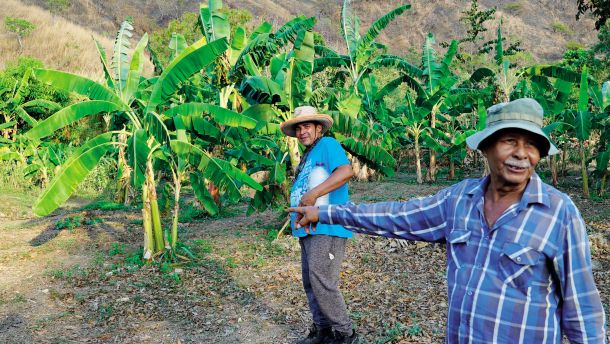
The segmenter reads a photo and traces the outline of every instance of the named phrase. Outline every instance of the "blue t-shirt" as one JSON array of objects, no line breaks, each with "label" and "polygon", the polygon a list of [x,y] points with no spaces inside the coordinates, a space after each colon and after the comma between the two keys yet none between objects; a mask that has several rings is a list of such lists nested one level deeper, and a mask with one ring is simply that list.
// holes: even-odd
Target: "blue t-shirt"
[{"label": "blue t-shirt", "polygon": [[[314,167],[319,166],[323,166],[330,175],[339,166],[350,163],[343,148],[337,140],[331,137],[322,137],[309,154],[301,172],[295,181],[291,190],[290,198],[292,207],[298,206],[301,198],[305,193],[309,191],[309,184],[310,174]],[[342,226],[338,225],[318,224],[315,231],[310,230],[310,235],[319,235],[321,234],[346,238],[350,238],[354,235]],[[329,193],[329,204],[344,204],[348,202],[348,191],[347,182],[340,187]],[[305,237],[307,234],[303,228],[296,228],[294,221],[296,217],[296,213],[291,213],[291,219],[292,235],[299,237]]]}]

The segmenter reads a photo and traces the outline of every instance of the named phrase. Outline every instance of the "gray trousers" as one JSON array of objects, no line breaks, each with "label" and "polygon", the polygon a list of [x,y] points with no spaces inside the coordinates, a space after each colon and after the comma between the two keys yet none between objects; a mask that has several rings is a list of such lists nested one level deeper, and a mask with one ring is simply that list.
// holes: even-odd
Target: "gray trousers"
[{"label": "gray trousers", "polygon": [[302,274],[303,283],[314,322],[319,328],[331,327],[336,331],[344,333],[351,333],[352,323],[348,315],[343,297],[338,288],[341,265],[344,258],[346,242],[345,238],[322,235],[309,235],[299,239],[301,250]]}]

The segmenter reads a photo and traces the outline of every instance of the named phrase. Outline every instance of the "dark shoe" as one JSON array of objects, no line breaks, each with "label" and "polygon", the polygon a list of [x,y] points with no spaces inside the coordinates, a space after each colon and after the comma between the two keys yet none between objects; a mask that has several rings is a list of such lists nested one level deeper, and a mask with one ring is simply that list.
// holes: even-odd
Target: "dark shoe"
[{"label": "dark shoe", "polygon": [[330,342],[333,344],[353,344],[358,343],[358,335],[355,330],[353,330],[351,335],[335,331],[334,334],[334,339]]},{"label": "dark shoe", "polygon": [[325,344],[330,342],[333,338],[333,333],[331,327],[322,328],[318,328],[315,323],[310,328],[308,336],[304,338],[299,340],[296,344]]}]

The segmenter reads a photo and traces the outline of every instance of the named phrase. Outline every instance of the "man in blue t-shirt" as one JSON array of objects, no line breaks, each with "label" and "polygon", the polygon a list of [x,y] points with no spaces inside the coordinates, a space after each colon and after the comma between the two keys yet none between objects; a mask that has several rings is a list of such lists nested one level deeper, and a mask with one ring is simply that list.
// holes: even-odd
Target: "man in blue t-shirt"
[{"label": "man in blue t-shirt", "polygon": [[[307,337],[298,341],[299,344],[330,343],[353,343],[357,337],[348,314],[344,300],[338,288],[340,269],[344,256],[347,237],[352,237],[352,233],[339,225],[317,225],[317,231],[306,233],[303,228],[296,228],[294,221],[296,216],[292,213],[291,220],[292,234],[299,238],[301,249],[302,275],[303,283],[313,320],[313,324]],[[327,115],[318,114],[316,108],[309,106],[295,108],[295,117],[281,124],[281,129],[284,134],[297,138],[300,143],[306,147],[300,163],[295,172],[295,179],[291,192],[291,206],[308,206],[324,204],[345,204],[348,200],[348,192],[347,181],[354,175],[345,151],[333,137],[323,137],[324,133],[333,125],[333,118]]]}]

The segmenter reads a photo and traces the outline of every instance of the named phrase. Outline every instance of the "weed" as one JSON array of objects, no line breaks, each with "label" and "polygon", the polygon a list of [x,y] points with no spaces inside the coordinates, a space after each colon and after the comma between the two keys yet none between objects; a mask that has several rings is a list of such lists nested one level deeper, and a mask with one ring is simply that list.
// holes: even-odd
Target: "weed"
[{"label": "weed", "polygon": [[134,225],[142,226],[143,224],[143,220],[141,219],[135,219],[137,220],[133,220],[129,221],[129,224]]},{"label": "weed", "polygon": [[192,240],[193,247],[197,252],[202,253],[208,254],[212,252],[212,245],[208,240],[198,239],[194,239],[196,240]]},{"label": "weed", "polygon": [[95,225],[99,223],[103,223],[104,221],[104,219],[95,217],[91,218],[89,218],[85,219],[84,224],[87,225]]},{"label": "weed", "polygon": [[112,243],[110,248],[108,251],[108,256],[113,256],[121,254],[124,254],[125,252],[126,245],[124,244],[116,243]]},{"label": "weed", "polygon": [[83,220],[82,216],[76,216],[72,217],[67,217],[63,219],[59,220],[55,223],[55,230],[59,230],[66,229],[72,230],[82,225]]},{"label": "weed", "polygon": [[368,254],[364,254],[361,259],[363,264],[368,264],[368,263],[370,259],[370,255]]},{"label": "weed", "polygon": [[232,268],[237,268],[238,266],[236,262],[234,257],[230,257],[226,258],[225,262],[227,266],[227,267]]},{"label": "weed", "polygon": [[48,275],[56,279],[61,279],[71,281],[78,277],[84,278],[88,276],[88,271],[80,266],[81,265],[78,264],[66,269],[61,268],[57,269],[52,269],[46,272]]},{"label": "weed", "polygon": [[195,219],[200,219],[206,216],[207,212],[206,211],[201,209],[193,204],[189,204],[181,209],[178,220],[181,224],[182,223],[194,222]]},{"label": "weed", "polygon": [[390,326],[386,323],[383,323],[383,328],[381,331],[381,338],[376,340],[375,343],[381,344],[391,342],[396,340],[402,337],[407,329],[403,324],[399,323],[394,324],[394,326]]},{"label": "weed", "polygon": [[97,319],[98,323],[100,323],[105,321],[109,319],[112,315],[114,311],[112,304],[104,303],[98,307],[97,314]]},{"label": "weed", "polygon": [[13,298],[13,303],[23,303],[27,301],[27,299],[24,294],[19,293],[15,293],[15,296]]}]

